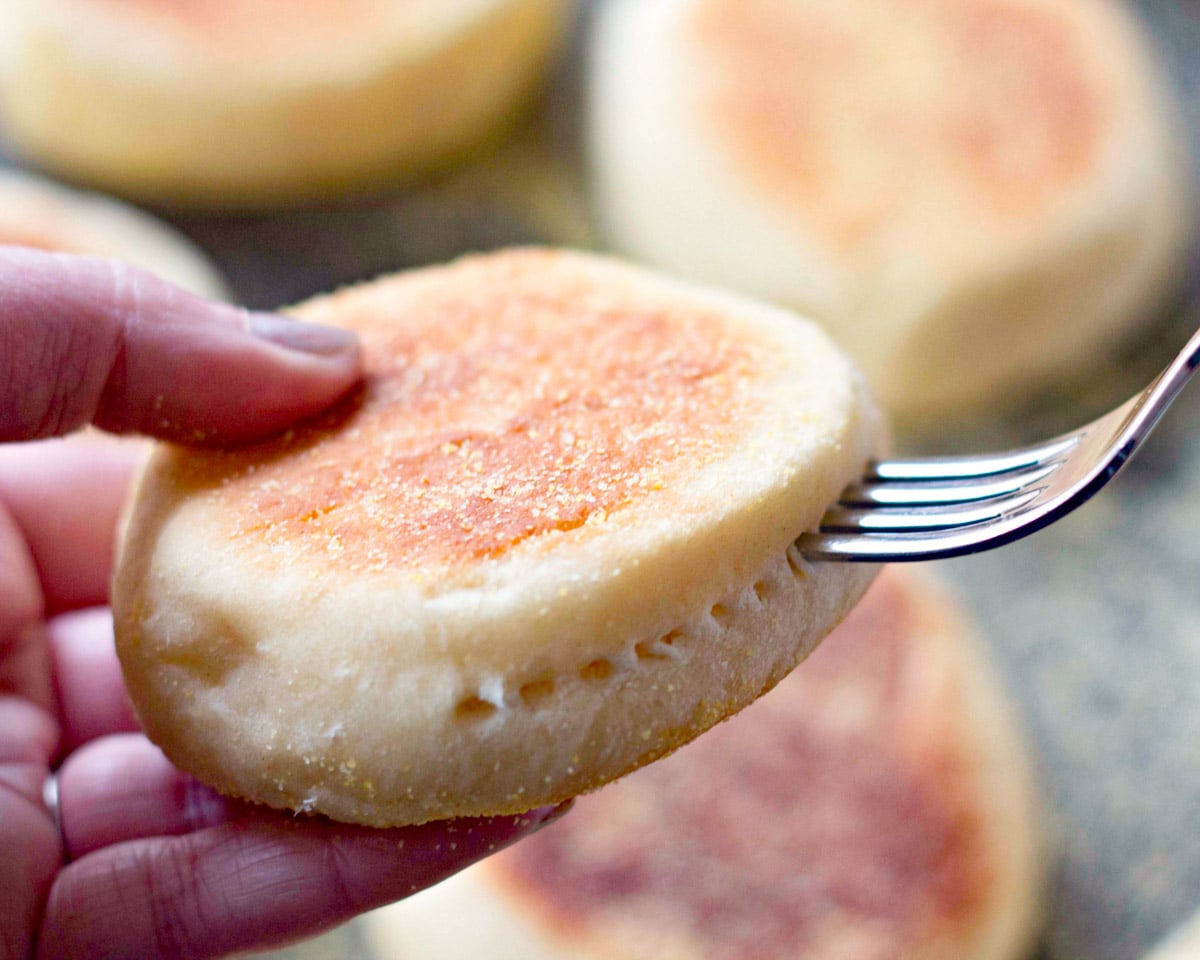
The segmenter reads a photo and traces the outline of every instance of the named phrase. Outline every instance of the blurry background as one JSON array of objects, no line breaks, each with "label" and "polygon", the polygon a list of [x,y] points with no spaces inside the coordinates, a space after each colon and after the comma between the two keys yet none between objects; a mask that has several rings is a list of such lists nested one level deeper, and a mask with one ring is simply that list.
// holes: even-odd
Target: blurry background
[{"label": "blurry background", "polygon": [[[1200,906],[1200,387],[1181,399],[1129,470],[1087,507],[1032,539],[978,557],[940,563],[937,571],[956,584],[986,632],[1035,747],[1056,854],[1043,956],[1060,960],[1129,960],[1139,956],[1175,923]],[[535,116],[500,147],[467,168],[390,197],[262,215],[164,215],[215,259],[239,301],[268,309],[374,274],[444,260],[460,252],[530,242],[592,244],[579,162],[579,51],[589,15],[584,7],[573,40]],[[1185,301],[1175,307],[1111,369],[1099,370],[1086,384],[995,421],[956,424],[919,439],[901,439],[909,449],[963,451],[1031,440],[1079,424],[1139,388],[1181,344],[1200,317]],[[1183,106],[1198,182],[1200,175],[1200,5],[1193,0],[1138,0]],[[280,955],[298,958],[365,956],[364,942],[353,925]],[[1200,258],[1193,256],[1189,297],[1200,296]]]}]

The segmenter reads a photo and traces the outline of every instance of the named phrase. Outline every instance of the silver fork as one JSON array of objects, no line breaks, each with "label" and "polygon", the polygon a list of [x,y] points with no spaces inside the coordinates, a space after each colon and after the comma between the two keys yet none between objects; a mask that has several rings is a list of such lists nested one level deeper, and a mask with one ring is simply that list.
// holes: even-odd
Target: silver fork
[{"label": "silver fork", "polygon": [[803,555],[811,560],[889,562],[939,559],[983,551],[1020,539],[1066,515],[1093,496],[1126,464],[1194,373],[1200,360],[1200,334],[1197,330],[1177,356],[1149,386],[1116,409],[1077,430],[1039,444],[998,454],[878,461],[869,464],[862,479],[844,490],[838,502],[826,512],[817,531],[803,534],[795,543]]}]

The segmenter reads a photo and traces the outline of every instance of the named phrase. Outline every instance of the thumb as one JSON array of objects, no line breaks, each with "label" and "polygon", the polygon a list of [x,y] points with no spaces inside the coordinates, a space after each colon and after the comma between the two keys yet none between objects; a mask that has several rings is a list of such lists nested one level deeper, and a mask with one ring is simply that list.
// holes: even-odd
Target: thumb
[{"label": "thumb", "polygon": [[326,407],[348,390],[362,374],[357,342],[349,332],[213,303],[180,290],[137,269],[113,261],[0,247],[0,441],[34,439],[67,433],[90,421],[111,432],[138,432],[180,442],[237,442],[263,436]]}]

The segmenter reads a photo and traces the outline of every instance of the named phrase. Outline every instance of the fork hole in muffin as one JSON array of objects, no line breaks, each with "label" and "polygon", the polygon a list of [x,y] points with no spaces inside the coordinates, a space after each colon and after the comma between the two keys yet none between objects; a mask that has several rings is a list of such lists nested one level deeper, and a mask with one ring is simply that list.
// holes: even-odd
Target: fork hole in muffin
[{"label": "fork hole in muffin", "polygon": [[671,649],[682,636],[679,630],[672,630],[655,641],[639,641],[634,648],[636,656],[642,660],[659,660],[668,659],[672,656]]},{"label": "fork hole in muffin", "polygon": [[598,659],[592,661],[584,666],[580,671],[581,678],[585,680],[604,680],[609,678],[613,671],[613,667],[610,661],[603,659]]},{"label": "fork hole in muffin", "polygon": [[788,565],[791,571],[796,578],[802,580],[807,578],[807,575],[794,548],[789,547],[785,554]]},{"label": "fork hole in muffin", "polygon": [[455,715],[458,720],[466,722],[476,722],[484,720],[496,713],[497,709],[496,705],[480,698],[472,696],[463,700],[455,707]]},{"label": "fork hole in muffin", "polygon": [[535,681],[527,682],[520,687],[518,693],[522,702],[530,706],[534,706],[544,701],[554,693],[555,685],[552,679],[540,679]]}]

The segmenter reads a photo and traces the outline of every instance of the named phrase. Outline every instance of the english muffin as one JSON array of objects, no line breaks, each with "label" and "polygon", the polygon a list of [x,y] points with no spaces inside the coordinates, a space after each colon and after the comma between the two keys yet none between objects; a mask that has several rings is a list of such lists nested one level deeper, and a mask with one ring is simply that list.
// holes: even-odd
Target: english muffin
[{"label": "english muffin", "polygon": [[1141,28],[1124,5],[1106,0],[613,0],[603,5],[591,51],[589,148],[597,210],[610,243],[619,251],[686,276],[698,277],[799,309],[825,325],[864,367],[883,404],[905,420],[1027,396],[1059,375],[1086,370],[1100,354],[1153,316],[1182,266],[1191,208],[1172,105]]},{"label": "english muffin", "polygon": [[295,3],[284,0],[229,0],[219,3],[180,3],[155,0],[7,0],[0,11],[0,101],[7,140],[22,155],[72,179],[159,203],[227,207],[257,207],[333,195],[403,179],[459,155],[496,132],[530,94],[561,31],[569,0],[347,0]]},{"label": "english muffin", "polygon": [[519,249],[396,276],[302,304],[297,317],[356,330],[363,340],[367,373],[363,389],[329,414],[264,444],[225,453],[161,447],[140,479],[112,592],[117,644],[130,693],[147,732],[176,764],[230,795],[374,826],[518,811],[571,798],[663,755],[753,700],[785,675],[849,609],[874,575],[868,566],[806,563],[792,548],[879,444],[879,419],[856,370],[816,328],[791,314],[715,291],[669,281],[601,257]]},{"label": "english muffin", "polygon": [[70,189],[52,181],[23,172],[0,167],[0,245],[16,245],[56,252],[93,255],[118,259],[140,266],[175,284],[203,296],[221,298],[227,294],[224,283],[207,256],[181,234],[147,213],[101,195]]},{"label": "english muffin", "polygon": [[1037,805],[1027,755],[1005,698],[968,620],[946,590],[907,567],[887,569],[857,608],[805,663],[754,706],[668,759],[584,799],[560,823],[425,893],[368,917],[365,929],[379,957],[455,960],[484,956],[500,960],[736,960],[897,960],[1017,960],[1026,956],[1037,926],[1041,863]]}]

